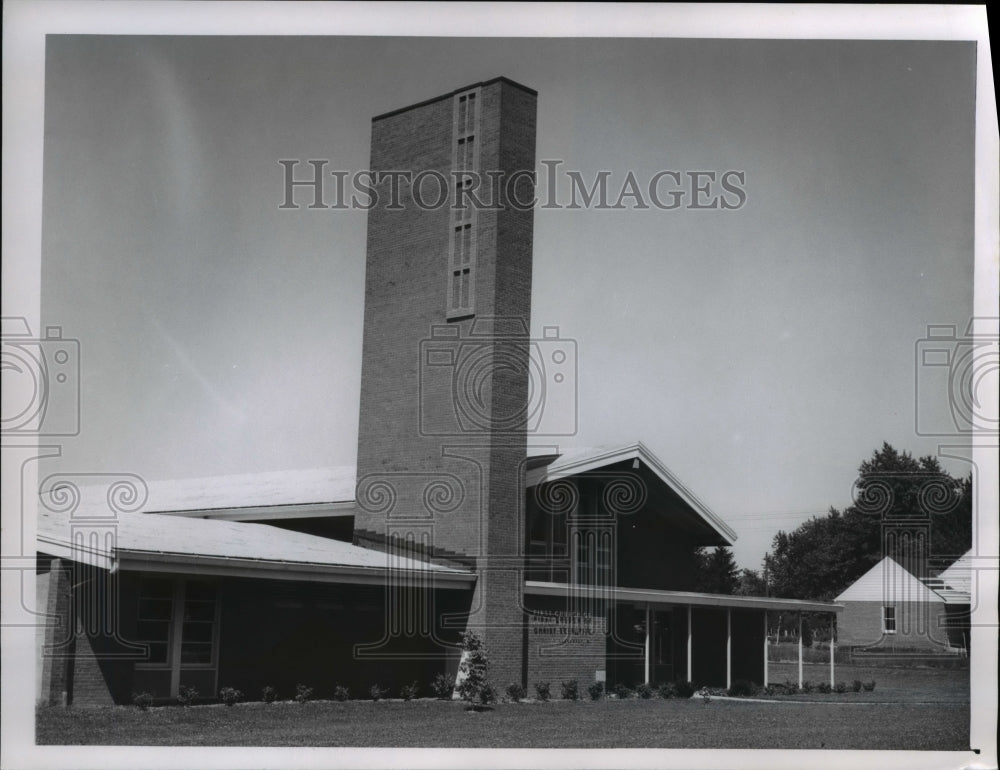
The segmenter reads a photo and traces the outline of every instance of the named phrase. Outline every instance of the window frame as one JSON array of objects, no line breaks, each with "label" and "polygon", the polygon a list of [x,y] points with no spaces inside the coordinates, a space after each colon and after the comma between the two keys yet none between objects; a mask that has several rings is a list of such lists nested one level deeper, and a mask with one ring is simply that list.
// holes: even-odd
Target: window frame
[{"label": "window frame", "polygon": [[[143,575],[140,580],[137,592],[136,623],[140,621],[140,607],[143,600],[151,598],[143,594],[143,583],[150,580],[172,580],[171,617],[168,622],[166,662],[136,661],[135,666],[139,670],[170,671],[175,679],[182,670],[217,670],[219,665],[219,647],[221,616],[221,593],[219,584],[213,581],[198,579],[153,577]],[[188,583],[204,583],[213,586],[214,591],[212,621],[191,621],[202,623],[211,623],[210,660],[206,663],[183,662],[183,656],[185,612],[188,603],[187,592]],[[136,640],[140,643],[158,643],[145,640]],[[207,602],[207,600],[191,599],[192,602]],[[206,642],[195,642],[200,645]]]},{"label": "window frame", "polygon": [[882,628],[884,634],[897,634],[897,628],[896,607],[893,605],[884,605],[882,608]]}]

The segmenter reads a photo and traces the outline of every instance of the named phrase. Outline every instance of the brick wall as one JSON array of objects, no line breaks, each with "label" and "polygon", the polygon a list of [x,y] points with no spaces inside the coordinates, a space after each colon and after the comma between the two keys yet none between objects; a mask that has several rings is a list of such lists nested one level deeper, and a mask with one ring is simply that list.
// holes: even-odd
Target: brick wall
[{"label": "brick wall", "polygon": [[606,671],[607,621],[605,617],[582,617],[567,611],[566,601],[553,597],[533,597],[530,602],[526,641],[526,683],[529,694],[534,695],[533,684],[543,681],[551,683],[552,697],[560,697],[560,683],[574,679],[578,681],[581,697],[586,698],[586,687],[596,680],[598,671]]},{"label": "brick wall", "polygon": [[892,647],[916,650],[939,650],[948,643],[948,630],[939,624],[945,616],[947,604],[941,603],[902,602],[896,604],[896,634],[882,634],[882,619],[883,605],[878,602],[860,602],[844,602],[844,610],[839,614],[837,622],[837,638],[840,645]]},{"label": "brick wall", "polygon": [[[477,630],[490,653],[497,681],[523,680],[524,619],[520,607],[521,576],[512,562],[521,554],[520,523],[523,513],[523,472],[526,454],[525,424],[509,417],[522,413],[528,394],[527,365],[530,306],[533,209],[479,210],[474,220],[475,264],[475,317],[448,320],[449,246],[454,223],[450,205],[430,210],[415,206],[404,183],[399,211],[391,206],[391,180],[377,187],[381,202],[369,212],[358,456],[356,543],[370,545],[388,532],[428,539],[441,555],[468,557],[480,573],[469,607],[469,626]],[[373,120],[371,166],[374,171],[434,171],[452,180],[454,94]],[[483,83],[478,93],[480,117],[476,138],[480,173],[533,171],[535,158],[535,94],[505,80]],[[451,365],[429,365],[434,354],[451,356]],[[433,180],[423,189],[427,200],[437,197]],[[503,356],[514,362],[513,368],[490,364]],[[434,327],[456,336],[433,339]]]},{"label": "brick wall", "polygon": [[78,563],[43,556],[39,558],[38,607],[47,614],[41,640],[38,702],[48,705],[105,705],[128,702],[131,690],[134,650],[129,649],[128,640],[134,627],[134,613],[128,610],[135,603],[126,581],[123,588],[116,576],[110,576],[103,570]]}]

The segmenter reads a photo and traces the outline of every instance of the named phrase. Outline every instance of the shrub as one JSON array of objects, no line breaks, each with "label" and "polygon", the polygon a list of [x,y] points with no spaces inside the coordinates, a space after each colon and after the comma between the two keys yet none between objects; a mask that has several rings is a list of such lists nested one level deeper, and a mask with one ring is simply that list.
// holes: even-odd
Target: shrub
[{"label": "shrub", "polygon": [[296,685],[296,691],[295,700],[301,704],[303,704],[310,700],[313,692],[313,688],[300,683]]},{"label": "shrub", "polygon": [[615,684],[614,690],[616,698],[621,699],[629,699],[632,695],[632,690],[626,685],[622,683]]},{"label": "shrub", "polygon": [[647,683],[642,683],[636,686],[636,692],[637,696],[641,699],[650,699],[653,694],[653,688]]},{"label": "shrub", "polygon": [[550,686],[549,682],[537,682],[533,685],[539,700],[544,702],[549,700],[551,695]]},{"label": "shrub", "polygon": [[378,683],[374,683],[370,688],[369,692],[370,696],[373,701],[378,701],[385,697],[389,693],[389,688],[382,688]]},{"label": "shrub", "polygon": [[438,673],[431,684],[431,690],[435,697],[442,699],[451,699],[454,689],[454,681],[444,673]]},{"label": "shrub", "polygon": [[861,680],[856,679],[853,680],[851,688],[853,692],[861,692],[863,684]]},{"label": "shrub", "polygon": [[262,700],[266,703],[272,703],[276,701],[278,697],[278,693],[275,687],[268,686],[262,687]]},{"label": "shrub", "polygon": [[732,682],[726,693],[728,696],[754,696],[759,692],[759,688],[755,683],[745,679],[739,679]]},{"label": "shrub", "polygon": [[481,641],[473,631],[466,631],[462,637],[462,648],[464,653],[460,666],[460,671],[465,675],[458,687],[460,697],[474,706],[491,702],[485,698],[492,697],[495,701],[495,689],[489,684],[488,677],[489,660]]},{"label": "shrub", "polygon": [[132,693],[131,699],[133,704],[140,710],[145,712],[153,703],[153,695],[147,692],[141,692],[139,693]]},{"label": "shrub", "polygon": [[516,703],[522,700],[526,695],[526,691],[524,687],[518,683],[514,683],[507,686],[506,693],[509,700]]},{"label": "shrub", "polygon": [[498,699],[497,689],[491,683],[487,683],[480,689],[479,696],[479,700],[480,704],[485,705],[495,703]]},{"label": "shrub", "polygon": [[592,682],[587,689],[591,700],[595,701],[600,700],[604,693],[604,682]]},{"label": "shrub", "polygon": [[871,680],[871,681],[863,683],[863,687],[864,691],[868,691],[869,692],[874,690],[876,685],[876,680]]},{"label": "shrub", "polygon": [[561,689],[562,698],[566,700],[577,700],[579,696],[578,680],[571,680],[562,682]]},{"label": "shrub", "polygon": [[658,692],[660,698],[667,699],[674,697],[676,692],[674,683],[667,682],[659,685]]},{"label": "shrub", "polygon": [[199,693],[195,687],[184,685],[180,685],[177,700],[179,704],[185,707],[189,706],[199,698]]},{"label": "shrub", "polygon": [[810,693],[814,690],[814,685],[810,682],[804,680],[801,686],[800,691],[804,693]]},{"label": "shrub", "polygon": [[684,698],[690,698],[695,693],[695,687],[690,681],[682,680],[678,680],[674,685],[674,690],[677,697]]},{"label": "shrub", "polygon": [[835,692],[839,694],[846,693],[848,688],[846,684],[842,682],[837,682],[834,688]]},{"label": "shrub", "polygon": [[417,681],[413,681],[412,683],[402,686],[400,692],[401,696],[405,701],[409,701],[417,697],[420,688]]},{"label": "shrub", "polygon": [[833,689],[828,682],[820,682],[816,687],[817,691],[822,694],[830,694]]},{"label": "shrub", "polygon": [[231,706],[243,699],[243,692],[237,689],[230,687],[224,687],[220,689],[219,698],[226,706]]},{"label": "shrub", "polygon": [[344,686],[339,685],[335,686],[333,696],[336,701],[344,702],[350,699],[350,693],[348,688]]}]

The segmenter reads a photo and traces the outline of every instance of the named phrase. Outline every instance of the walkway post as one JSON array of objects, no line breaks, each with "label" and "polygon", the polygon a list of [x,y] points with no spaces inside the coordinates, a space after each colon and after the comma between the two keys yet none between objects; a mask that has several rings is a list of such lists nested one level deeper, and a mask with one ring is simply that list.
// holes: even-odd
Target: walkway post
[{"label": "walkway post", "polygon": [[835,685],[835,662],[834,649],[835,619],[835,615],[831,614],[830,619],[830,685],[832,689]]},{"label": "walkway post", "polygon": [[691,605],[688,605],[687,612],[687,681],[691,682],[692,681],[692,610]]},{"label": "walkway post", "polygon": [[647,603],[645,610],[645,632],[644,655],[644,667],[645,683],[650,684],[650,670],[651,626],[650,622],[651,618],[650,608]]},{"label": "walkway post", "polygon": [[798,685],[800,690],[802,688],[803,680],[803,651],[802,628],[802,615],[800,611],[798,614]]},{"label": "walkway post", "polygon": [[768,674],[769,676],[768,665],[768,646],[769,642],[768,635],[767,612],[765,609],[763,613],[764,625],[764,635],[763,652],[764,656],[763,681],[763,685],[766,689],[769,683]]},{"label": "walkway post", "polygon": [[727,620],[726,656],[726,685],[727,691],[731,686],[731,643],[732,639],[731,628],[731,608],[727,608],[726,616]]}]

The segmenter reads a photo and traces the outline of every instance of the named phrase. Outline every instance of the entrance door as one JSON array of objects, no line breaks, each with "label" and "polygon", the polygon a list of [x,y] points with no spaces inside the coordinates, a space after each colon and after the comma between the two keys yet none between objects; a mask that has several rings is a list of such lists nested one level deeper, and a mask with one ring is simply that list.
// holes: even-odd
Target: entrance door
[{"label": "entrance door", "polygon": [[675,677],[673,666],[673,611],[669,610],[656,610],[651,612],[652,627],[651,631],[650,672],[651,683],[661,683],[674,681]]}]

